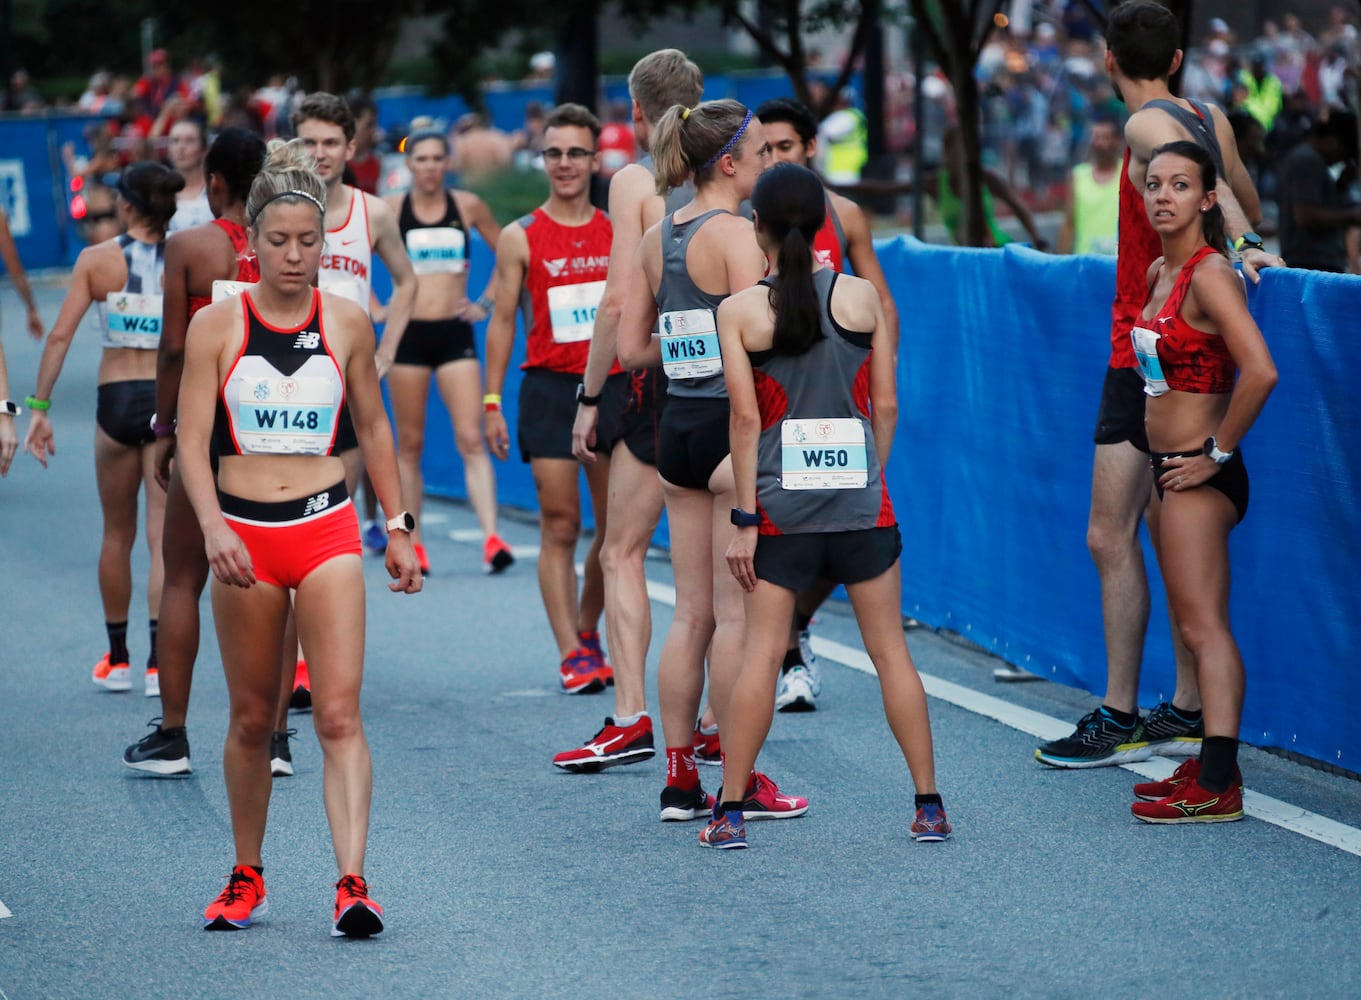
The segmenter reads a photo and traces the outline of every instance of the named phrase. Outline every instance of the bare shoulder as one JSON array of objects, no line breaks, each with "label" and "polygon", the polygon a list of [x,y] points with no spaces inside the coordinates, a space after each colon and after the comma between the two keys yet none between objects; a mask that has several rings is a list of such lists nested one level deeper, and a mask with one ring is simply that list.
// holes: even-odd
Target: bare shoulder
[{"label": "bare shoulder", "polygon": [[867,216],[859,204],[841,194],[829,191],[828,196],[832,207],[841,221],[843,228],[848,229],[853,227],[868,228]]},{"label": "bare shoulder", "polygon": [[1236,293],[1242,289],[1242,280],[1239,273],[1223,254],[1217,252],[1208,256],[1198,263],[1192,275],[1192,289],[1198,291],[1212,291],[1217,289],[1232,288]]}]

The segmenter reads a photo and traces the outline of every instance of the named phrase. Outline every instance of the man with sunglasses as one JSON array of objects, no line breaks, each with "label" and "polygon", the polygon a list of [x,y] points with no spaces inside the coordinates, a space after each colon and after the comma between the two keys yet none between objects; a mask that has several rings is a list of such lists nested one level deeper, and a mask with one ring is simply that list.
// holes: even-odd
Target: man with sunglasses
[{"label": "man with sunglasses", "polygon": [[605,594],[598,553],[605,530],[609,464],[607,458],[584,467],[597,529],[586,557],[584,585],[578,598],[574,551],[580,532],[580,465],[572,452],[572,431],[578,401],[600,406],[601,422],[616,422],[622,414],[629,382],[616,363],[601,395],[586,398],[581,392],[595,317],[605,287],[612,237],[608,216],[590,204],[590,177],[600,166],[596,149],[601,127],[593,113],[578,104],[563,104],[547,116],[542,154],[551,194],[542,206],[503,229],[496,250],[496,295],[486,343],[485,429],[490,450],[501,461],[509,456],[509,432],[501,408],[501,396],[515,338],[515,310],[522,308],[526,336],[524,372],[518,399],[518,442],[522,460],[531,465],[541,516],[541,542],[538,571],[541,594],[558,649],[561,689],[568,694],[598,693],[614,680],[605,659],[597,632]]}]

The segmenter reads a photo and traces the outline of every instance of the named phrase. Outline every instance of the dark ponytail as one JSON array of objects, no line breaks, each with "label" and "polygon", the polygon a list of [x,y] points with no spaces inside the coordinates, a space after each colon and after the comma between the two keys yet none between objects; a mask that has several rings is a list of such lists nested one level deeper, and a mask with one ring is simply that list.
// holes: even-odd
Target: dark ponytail
[{"label": "dark ponytail", "polygon": [[163,237],[177,208],[176,194],[186,186],[183,177],[175,171],[156,161],[142,161],[133,164],[123,171],[117,183],[117,190],[143,220],[148,227]]},{"label": "dark ponytail", "polygon": [[826,195],[820,180],[806,167],[784,162],[765,171],[757,181],[751,199],[758,227],[778,242],[777,275],[771,285],[769,300],[775,319],[773,347],[779,354],[800,355],[810,350],[823,336],[820,305],[813,279],[812,242],[825,221]]},{"label": "dark ponytail", "polygon": [[[1215,164],[1209,153],[1198,144],[1187,140],[1178,140],[1155,147],[1149,161],[1149,165],[1161,155],[1166,154],[1179,156],[1197,165],[1203,193],[1215,190],[1218,176]],[[1221,254],[1228,257],[1227,223],[1222,209],[1217,199],[1215,204],[1201,214],[1202,234],[1207,244]]]}]

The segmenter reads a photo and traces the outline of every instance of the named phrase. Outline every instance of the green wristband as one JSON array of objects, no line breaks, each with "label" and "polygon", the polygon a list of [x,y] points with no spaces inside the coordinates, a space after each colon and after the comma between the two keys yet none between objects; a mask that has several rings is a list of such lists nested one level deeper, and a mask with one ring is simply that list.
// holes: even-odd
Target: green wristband
[{"label": "green wristband", "polygon": [[37,411],[48,411],[51,405],[50,400],[39,399],[33,395],[28,395],[25,400],[25,404],[30,410]]}]

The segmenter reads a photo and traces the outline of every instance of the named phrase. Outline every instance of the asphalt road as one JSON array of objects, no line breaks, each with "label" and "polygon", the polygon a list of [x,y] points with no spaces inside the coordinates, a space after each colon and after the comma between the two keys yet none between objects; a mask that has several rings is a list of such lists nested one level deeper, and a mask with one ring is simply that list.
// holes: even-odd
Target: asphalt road
[{"label": "asphalt road", "polygon": [[[389,929],[367,943],[328,937],[334,868],[320,795],[320,753],[306,715],[297,717],[296,777],[277,781],[265,850],[271,914],[246,933],[204,934],[199,917],[233,861],[220,761],[227,700],[208,610],[190,717],[194,776],[181,780],[147,779],[124,769],[118,757],[159,708],[140,693],[103,694],[89,682],[90,666],[106,649],[94,569],[101,528],[91,460],[97,339],[89,326],[79,336],[53,403],[58,453],[47,472],[22,455],[0,494],[0,998],[289,996],[293,997],[886,996],[1084,996],[1097,995],[1357,997],[1361,986],[1361,786],[1248,748],[1242,761],[1255,815],[1240,823],[1191,828],[1142,826],[1130,816],[1130,771],[1053,772],[1031,759],[1039,731],[1067,728],[1095,699],[1046,682],[1003,686],[992,679],[998,661],[923,629],[908,639],[929,686],[941,789],[957,832],[945,845],[916,845],[907,838],[912,788],[844,608],[824,610],[815,629],[824,666],[825,692],[816,714],[777,717],[760,766],[812,805],[803,819],[750,825],[748,852],[701,851],[698,825],[657,822],[662,759],[593,776],[563,775],[549,757],[591,735],[612,707],[608,696],[563,697],[533,572],[536,525],[522,517],[504,525],[522,560],[504,577],[482,577],[468,509],[431,501],[425,526],[435,573],[417,598],[388,594],[379,560],[367,559],[369,628],[364,709],[376,773],[368,874]],[[40,350],[23,336],[17,300],[6,285],[0,298],[14,396],[30,392]],[[138,550],[130,643],[135,664],[145,657],[145,551]],[[657,635],[668,625],[669,564],[652,560]],[[55,318],[60,289],[40,291],[44,316]]]}]

